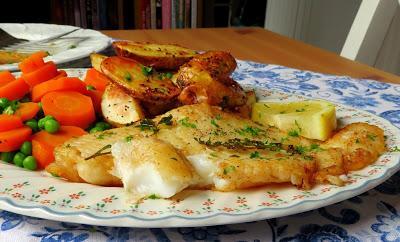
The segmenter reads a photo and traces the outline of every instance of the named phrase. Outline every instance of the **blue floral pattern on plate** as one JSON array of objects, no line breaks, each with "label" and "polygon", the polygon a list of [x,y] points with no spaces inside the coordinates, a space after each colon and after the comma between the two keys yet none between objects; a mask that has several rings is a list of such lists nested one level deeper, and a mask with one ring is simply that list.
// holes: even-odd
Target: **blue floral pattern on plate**
[{"label": "blue floral pattern on plate", "polygon": [[[33,218],[4,211],[0,211],[0,241],[12,238],[20,238],[20,240],[47,241],[157,241],[267,241],[400,241],[400,217],[398,211],[400,211],[399,194],[400,173],[397,173],[375,189],[346,201],[320,209],[286,217],[241,224],[192,228],[162,229],[143,229],[93,226],[77,224],[70,224]],[[281,66],[260,64],[254,62],[238,61],[238,70],[233,73],[233,78],[243,84],[256,85],[289,93],[301,94],[311,98],[318,98],[327,99],[375,113],[400,127],[400,86],[369,80],[356,80],[349,77],[327,75],[306,71],[297,70]]]}]

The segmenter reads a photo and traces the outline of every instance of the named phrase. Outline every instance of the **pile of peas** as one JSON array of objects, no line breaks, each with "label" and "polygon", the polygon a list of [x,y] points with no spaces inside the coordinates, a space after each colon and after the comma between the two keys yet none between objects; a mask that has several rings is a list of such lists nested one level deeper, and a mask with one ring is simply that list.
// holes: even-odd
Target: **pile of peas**
[{"label": "pile of peas", "polygon": [[[17,166],[25,168],[29,170],[37,170],[37,162],[34,156],[32,156],[32,143],[29,141],[25,141],[21,146],[18,151],[8,152],[2,152],[0,155],[0,160],[11,163],[12,162]],[[54,117],[50,115],[44,116],[41,105],[41,103],[38,103],[40,110],[37,115],[36,118],[25,121],[25,125],[31,128],[33,133],[44,131],[53,134],[57,133],[60,127],[59,123]],[[18,108],[19,103],[25,101],[29,101],[29,99],[24,98],[24,100],[16,101],[11,101],[6,98],[0,98],[0,113],[12,115]],[[92,133],[106,130],[111,128],[111,125],[103,121],[98,121],[87,130],[90,133]]]}]

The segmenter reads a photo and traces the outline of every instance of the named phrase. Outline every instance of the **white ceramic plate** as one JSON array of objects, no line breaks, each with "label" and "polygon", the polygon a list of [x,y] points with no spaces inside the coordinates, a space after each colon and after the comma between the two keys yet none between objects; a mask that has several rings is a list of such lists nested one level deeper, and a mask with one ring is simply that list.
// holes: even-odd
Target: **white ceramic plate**
[{"label": "white ceramic plate", "polygon": [[[111,38],[108,37],[97,31],[89,29],[80,29],[64,37],[85,37],[84,41],[74,44],[72,41],[70,46],[66,46],[56,51],[54,55],[49,56],[44,59],[47,61],[53,61],[57,64],[68,62],[88,56],[94,52],[98,52],[108,47],[111,42]],[[17,38],[27,39],[32,41],[36,40],[40,40],[76,29],[78,27],[64,25],[42,24],[24,24],[4,23],[0,23],[0,28]],[[9,70],[13,71],[18,70],[18,66],[15,62],[14,64],[8,64],[0,65],[0,71],[5,70]]]},{"label": "white ceramic plate", "polygon": [[[347,199],[360,194],[376,186],[386,180],[398,170],[400,154],[396,152],[386,152],[375,163],[359,171],[349,174],[349,184],[343,187],[338,187],[331,185],[319,185],[308,191],[299,190],[290,185],[270,186],[243,191],[229,192],[225,193],[212,191],[184,191],[177,198],[168,200],[159,199],[155,200],[147,200],[139,204],[127,204],[124,200],[123,188],[102,187],[86,184],[72,183],[50,176],[44,172],[34,172],[25,170],[0,161],[0,209],[6,210],[21,214],[55,220],[88,224],[110,226],[149,227],[170,227],[203,226],[244,222],[284,216],[294,214],[321,207]],[[400,147],[400,131],[389,122],[368,112],[342,105],[337,104],[337,116],[341,126],[355,122],[365,122],[377,125],[385,130],[387,146],[391,149],[396,146]],[[302,100],[306,97],[275,91],[271,91],[254,85],[245,85],[256,89],[258,98],[265,101],[290,100]],[[85,70],[67,70],[70,76],[76,76],[83,77]],[[239,73],[246,71],[239,68]]]}]

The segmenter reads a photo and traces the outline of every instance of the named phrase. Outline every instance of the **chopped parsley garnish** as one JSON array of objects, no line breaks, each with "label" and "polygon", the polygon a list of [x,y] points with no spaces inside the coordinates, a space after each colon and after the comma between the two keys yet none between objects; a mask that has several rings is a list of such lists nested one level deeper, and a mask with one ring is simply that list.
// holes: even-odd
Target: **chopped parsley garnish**
[{"label": "chopped parsley garnish", "polygon": [[321,151],[324,149],[320,148],[320,145],[316,144],[311,144],[310,147],[310,151]]},{"label": "chopped parsley garnish", "polygon": [[223,172],[225,176],[226,174],[227,176],[227,174],[232,172],[236,170],[235,166],[231,165],[232,166],[225,167]]},{"label": "chopped parsley garnish", "polygon": [[76,45],[71,45],[70,44],[69,49],[73,49],[77,47]]},{"label": "chopped parsley garnish", "polygon": [[96,88],[92,85],[87,85],[86,88],[87,90],[92,91],[96,90]]},{"label": "chopped parsley garnish", "polygon": [[107,131],[105,132],[104,132],[98,135],[96,138],[101,140],[105,138],[106,136],[110,136],[116,133],[112,132],[109,132]]},{"label": "chopped parsley garnish", "polygon": [[128,142],[132,141],[133,137],[134,136],[130,135],[126,137],[125,136],[125,141]]},{"label": "chopped parsley garnish", "polygon": [[165,72],[165,77],[169,79],[170,79],[174,76],[173,75],[171,72],[167,72],[166,74]]},{"label": "chopped parsley garnish", "polygon": [[127,80],[129,83],[132,79],[132,77],[130,73],[128,73],[130,72],[126,73],[125,78],[124,76],[125,80]]},{"label": "chopped parsley garnish", "polygon": [[266,104],[263,104],[265,107],[269,108],[271,107]]},{"label": "chopped parsley garnish", "polygon": [[377,135],[371,134],[367,134],[367,138],[371,140],[371,141],[375,141],[375,140],[377,137]]},{"label": "chopped parsley garnish", "polygon": [[236,132],[243,136],[247,134],[249,134],[254,137],[259,135],[259,133],[264,132],[265,132],[265,131],[258,128],[257,127],[245,126],[245,128],[238,130],[236,130]]},{"label": "chopped parsley garnish", "polygon": [[357,144],[361,143],[359,142],[361,141],[357,138],[355,142]]},{"label": "chopped parsley garnish", "polygon": [[190,123],[189,120],[189,118],[187,117],[184,118],[178,121],[180,124],[186,127],[192,128],[196,128],[197,127],[194,123]]},{"label": "chopped parsley garnish", "polygon": [[260,153],[257,151],[255,151],[251,153],[250,156],[251,159],[258,158],[260,158]]},{"label": "chopped parsley garnish", "polygon": [[289,136],[294,137],[299,137],[299,132],[296,130],[290,130],[288,133]]},{"label": "chopped parsley garnish", "polygon": [[179,160],[175,157],[174,157],[169,158],[176,161]]},{"label": "chopped parsley garnish", "polygon": [[219,125],[217,124],[215,119],[211,119],[211,124],[216,127],[219,128]]},{"label": "chopped parsley garnish", "polygon": [[159,130],[153,120],[149,119],[146,118],[146,119],[141,120],[139,124],[139,125],[135,126],[139,128],[140,128],[141,131],[150,130],[154,132],[155,133]]},{"label": "chopped parsley garnish", "polygon": [[157,200],[155,199],[159,199],[162,197],[157,196],[159,195],[153,194],[151,195],[150,195],[146,198],[148,199]]},{"label": "chopped parsley garnish", "polygon": [[152,67],[148,67],[143,65],[141,68],[142,73],[146,76],[150,75],[151,74],[153,70]]},{"label": "chopped parsley garnish", "polygon": [[171,114],[168,116],[162,117],[160,121],[157,123],[159,124],[172,125],[172,120],[173,116]]},{"label": "chopped parsley garnish", "polygon": [[300,146],[295,146],[295,151],[300,154],[302,154],[306,152],[307,151],[306,147],[299,145]]},{"label": "chopped parsley garnish", "polygon": [[313,157],[308,155],[306,155],[302,157],[306,160],[313,160]]},{"label": "chopped parsley garnish", "polygon": [[294,111],[299,112],[304,112],[305,110],[305,108],[300,108],[302,109],[297,109]]},{"label": "chopped parsley garnish", "polygon": [[302,130],[302,129],[299,125],[296,119],[295,121],[295,125],[297,126],[297,130],[290,130],[288,133],[289,136],[294,137],[299,137]]},{"label": "chopped parsley garnish", "polygon": [[159,79],[161,80],[166,79],[164,78],[170,79],[174,76],[173,75],[171,72],[167,72],[165,73],[160,73],[158,76]]},{"label": "chopped parsley garnish", "polygon": [[220,114],[219,114],[214,118],[217,120],[221,120],[222,118]]},{"label": "chopped parsley garnish", "polygon": [[209,154],[211,155],[209,156],[218,157],[217,153],[213,152]]}]

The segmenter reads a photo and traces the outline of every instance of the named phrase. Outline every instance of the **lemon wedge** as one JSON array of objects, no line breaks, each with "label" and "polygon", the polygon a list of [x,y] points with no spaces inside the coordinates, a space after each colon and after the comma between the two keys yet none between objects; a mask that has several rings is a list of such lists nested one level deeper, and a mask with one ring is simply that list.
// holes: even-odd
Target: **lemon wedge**
[{"label": "lemon wedge", "polygon": [[288,136],[301,136],[312,139],[325,140],[329,138],[337,127],[335,106],[331,103],[325,101],[315,100],[311,100],[309,101],[304,101],[284,103],[270,102],[259,102],[254,104],[252,110],[252,120],[261,124],[266,125],[274,126],[284,131],[288,132]]}]

